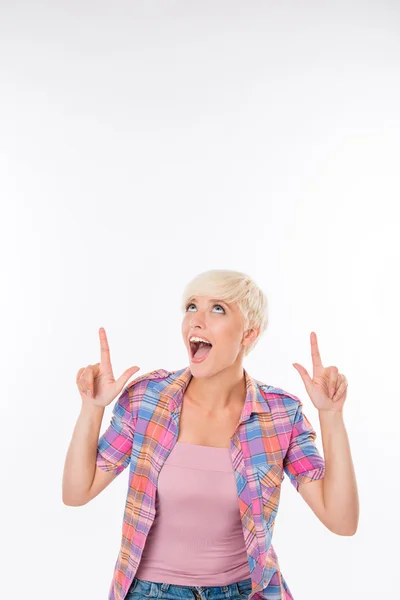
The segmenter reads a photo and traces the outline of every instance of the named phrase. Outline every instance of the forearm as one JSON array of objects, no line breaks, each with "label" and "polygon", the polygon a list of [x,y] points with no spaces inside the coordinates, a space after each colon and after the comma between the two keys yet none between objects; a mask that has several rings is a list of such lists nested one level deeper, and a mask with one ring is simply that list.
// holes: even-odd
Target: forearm
[{"label": "forearm", "polygon": [[319,410],[319,417],[326,470],[323,480],[323,486],[324,504],[328,521],[334,530],[343,535],[353,535],[357,530],[359,515],[359,501],[355,473],[352,460],[349,441],[343,418],[343,412],[339,411]]},{"label": "forearm", "polygon": [[78,504],[84,498],[91,486],[95,475],[97,450],[99,435],[104,411],[104,407],[82,405],[80,413],[74,429],[65,462],[62,485],[62,498],[64,503],[68,505]]}]

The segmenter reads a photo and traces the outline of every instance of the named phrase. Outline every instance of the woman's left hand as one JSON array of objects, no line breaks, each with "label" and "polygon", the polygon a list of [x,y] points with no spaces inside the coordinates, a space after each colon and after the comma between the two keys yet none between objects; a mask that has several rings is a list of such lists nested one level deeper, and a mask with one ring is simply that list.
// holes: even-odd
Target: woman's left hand
[{"label": "woman's left hand", "polygon": [[346,377],[338,372],[337,366],[323,367],[318,347],[317,336],[312,331],[310,337],[313,368],[313,377],[311,378],[306,369],[298,363],[293,363],[293,365],[299,373],[303,381],[308,394],[314,405],[319,411],[333,411],[338,412],[342,411],[344,403],[346,399],[348,383]]}]

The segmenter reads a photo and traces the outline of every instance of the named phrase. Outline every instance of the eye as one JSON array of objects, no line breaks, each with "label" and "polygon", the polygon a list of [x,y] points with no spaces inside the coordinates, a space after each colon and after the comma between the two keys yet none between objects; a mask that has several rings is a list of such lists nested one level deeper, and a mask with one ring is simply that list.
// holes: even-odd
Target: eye
[{"label": "eye", "polygon": [[225,314],[225,310],[221,305],[217,304],[214,304],[214,307],[218,306],[218,307],[222,309]]},{"label": "eye", "polygon": [[[223,313],[225,313],[226,312],[224,308],[220,305],[219,304],[215,304],[214,303],[213,308],[216,307],[218,307],[222,309]],[[195,304],[193,303],[191,303],[186,306],[186,312],[188,312],[188,310],[191,306],[195,306]]]}]

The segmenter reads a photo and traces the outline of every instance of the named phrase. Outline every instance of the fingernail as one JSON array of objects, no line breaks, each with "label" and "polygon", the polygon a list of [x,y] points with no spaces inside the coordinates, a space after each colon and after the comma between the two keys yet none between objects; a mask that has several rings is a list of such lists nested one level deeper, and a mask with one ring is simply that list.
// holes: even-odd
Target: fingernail
[{"label": "fingernail", "polygon": [[90,396],[92,396],[92,390],[90,389],[87,390],[87,395]]}]

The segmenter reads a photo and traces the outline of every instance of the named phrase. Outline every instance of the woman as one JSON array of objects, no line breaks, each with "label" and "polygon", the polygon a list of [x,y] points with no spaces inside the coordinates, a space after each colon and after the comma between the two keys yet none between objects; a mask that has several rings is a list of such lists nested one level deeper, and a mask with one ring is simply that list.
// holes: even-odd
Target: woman
[{"label": "woman", "polygon": [[[316,434],[304,413],[300,399],[279,388],[253,379],[242,366],[243,358],[254,348],[267,326],[267,299],[255,282],[244,273],[227,270],[213,270],[198,275],[184,290],[182,332],[190,363],[188,367],[172,372],[161,369],[145,374],[127,385],[128,380],[140,367],[130,367],[118,380],[114,380],[105,330],[100,328],[101,362],[78,370],[77,383],[82,399],[82,408],[66,458],[63,483],[63,502],[75,506],[85,504],[96,496],[129,465],[129,482],[123,522],[121,546],[109,592],[109,600],[152,598],[175,600],[231,600],[253,598],[257,600],[288,600],[294,598],[281,572],[277,556],[271,543],[284,473],[324,525],[338,535],[354,535],[358,521],[358,499],[356,483],[342,411],[347,391],[347,380],[335,367],[323,368],[315,334],[311,334],[313,377],[300,365],[294,364],[319,415],[325,457],[321,456],[315,443]],[[104,409],[123,389],[114,409],[109,427],[98,439]]]}]

